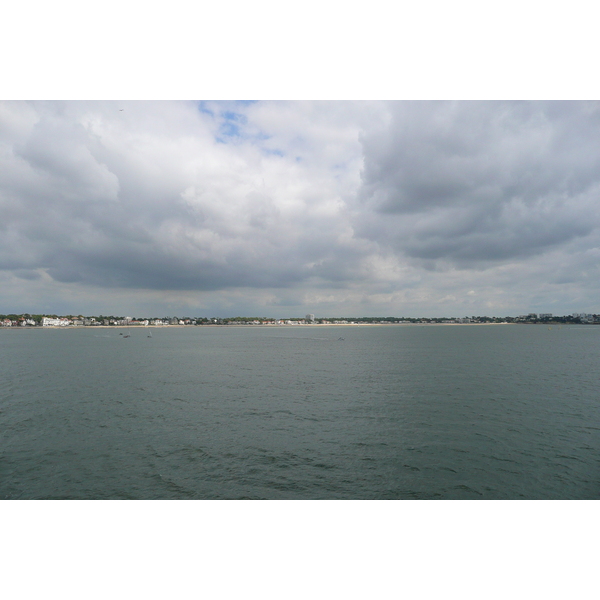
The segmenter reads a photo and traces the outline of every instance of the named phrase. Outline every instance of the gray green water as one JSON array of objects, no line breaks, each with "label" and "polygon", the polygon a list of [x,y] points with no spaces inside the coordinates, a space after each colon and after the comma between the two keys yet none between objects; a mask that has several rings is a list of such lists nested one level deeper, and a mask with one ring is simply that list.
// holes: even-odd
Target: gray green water
[{"label": "gray green water", "polygon": [[258,327],[199,327],[154,329],[150,339],[147,330],[133,329],[126,340],[117,329],[38,330],[0,330],[0,499],[590,499],[600,497],[600,326],[553,327],[504,326]]}]

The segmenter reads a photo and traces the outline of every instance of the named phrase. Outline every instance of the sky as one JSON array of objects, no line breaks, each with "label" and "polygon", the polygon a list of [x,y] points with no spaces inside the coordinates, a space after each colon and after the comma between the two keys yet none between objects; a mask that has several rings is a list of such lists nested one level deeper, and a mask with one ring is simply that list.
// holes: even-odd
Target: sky
[{"label": "sky", "polygon": [[600,144],[600,103],[585,101],[7,101],[0,103],[0,313],[29,313],[207,316],[362,316],[500,316],[530,313],[600,312]]}]

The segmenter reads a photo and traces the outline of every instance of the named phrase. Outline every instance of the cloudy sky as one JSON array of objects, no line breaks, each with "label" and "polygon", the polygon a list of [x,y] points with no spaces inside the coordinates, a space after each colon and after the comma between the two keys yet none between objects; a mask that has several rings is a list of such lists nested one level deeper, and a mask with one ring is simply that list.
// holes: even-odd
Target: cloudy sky
[{"label": "cloudy sky", "polygon": [[600,104],[586,101],[363,101],[173,102],[169,101],[7,101],[0,104],[0,312],[211,316],[374,315],[420,316],[513,315],[531,312],[600,312]]}]

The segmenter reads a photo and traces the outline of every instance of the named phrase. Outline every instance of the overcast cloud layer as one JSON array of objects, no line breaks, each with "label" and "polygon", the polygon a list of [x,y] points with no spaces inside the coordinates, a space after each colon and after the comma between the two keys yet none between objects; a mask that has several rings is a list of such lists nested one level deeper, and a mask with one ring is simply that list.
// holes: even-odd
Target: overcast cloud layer
[{"label": "overcast cloud layer", "polygon": [[339,315],[456,316],[494,314],[600,312],[598,293],[600,246],[600,104],[583,102],[222,102],[7,102],[0,105],[0,313],[19,312],[156,315]]}]

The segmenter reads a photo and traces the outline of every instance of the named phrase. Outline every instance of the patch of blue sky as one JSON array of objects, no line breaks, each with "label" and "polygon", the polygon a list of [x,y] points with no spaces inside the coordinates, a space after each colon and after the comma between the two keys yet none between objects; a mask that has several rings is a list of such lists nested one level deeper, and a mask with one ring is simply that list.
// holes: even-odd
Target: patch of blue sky
[{"label": "patch of blue sky", "polygon": [[222,136],[229,137],[235,137],[239,138],[241,134],[240,133],[240,128],[236,123],[228,122],[220,124],[219,131]]},{"label": "patch of blue sky", "polygon": [[[249,105],[258,101],[212,102],[201,101],[198,106],[199,110],[215,119],[218,125],[218,130],[215,134],[215,141],[222,144],[244,142],[249,142],[253,144],[259,144],[264,141],[270,139],[271,136],[249,125],[247,116],[241,111],[235,110],[236,106],[242,109]],[[276,150],[274,153],[281,152]]]},{"label": "patch of blue sky", "polygon": [[227,121],[230,121],[242,124],[247,124],[247,118],[244,114],[231,111],[222,111],[219,115]]},{"label": "patch of blue sky", "polygon": [[213,110],[212,110],[208,107],[208,103],[205,101],[200,101],[198,104],[198,108],[200,112],[207,114],[212,117],[216,116],[215,115]]},{"label": "patch of blue sky", "polygon": [[272,137],[261,131],[250,131],[244,127],[245,123],[233,121],[234,120],[226,120],[220,124],[217,137],[215,138],[219,143],[238,142],[249,142],[252,144],[259,144],[267,140]]},{"label": "patch of blue sky", "polygon": [[245,139],[249,137],[242,132],[241,127],[247,125],[247,117],[241,113],[230,111],[221,111],[219,116],[224,120],[219,127],[219,135],[221,139],[217,141],[222,141],[228,138]]}]

